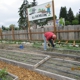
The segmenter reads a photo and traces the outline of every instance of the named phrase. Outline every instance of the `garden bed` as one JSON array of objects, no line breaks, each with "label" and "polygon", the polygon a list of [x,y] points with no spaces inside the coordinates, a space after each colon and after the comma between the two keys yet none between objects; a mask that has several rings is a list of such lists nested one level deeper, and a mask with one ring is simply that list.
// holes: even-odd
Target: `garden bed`
[{"label": "garden bed", "polygon": [[[53,60],[54,58],[53,59],[52,58],[50,62],[53,62],[53,65],[52,65],[52,63],[51,64],[47,63],[47,65],[48,67],[45,67],[43,66],[45,64],[45,62],[48,62],[51,57],[47,55],[43,55],[43,54],[36,54],[34,53],[34,54],[31,54],[31,53],[25,53],[23,52],[22,54],[20,51],[19,52],[16,52],[16,51],[11,51],[11,50],[1,50],[0,55],[1,57],[0,58],[0,60],[9,63],[9,64],[14,64],[14,65],[17,65],[18,67],[22,67],[27,69],[29,69],[40,73],[39,73],[47,76],[52,78],[54,78],[58,80],[60,79],[60,80],[64,80],[65,79],[65,80],[71,80],[72,78],[68,78],[72,76],[66,77],[67,74],[64,76],[62,74],[59,73],[61,75],[58,75],[58,74],[54,74],[56,72],[54,71],[56,68],[54,68],[54,66],[53,65],[54,65],[54,60]],[[48,71],[48,67],[50,67],[51,71],[50,70]],[[56,65],[60,65],[57,62]],[[65,62],[66,66],[68,63]],[[41,65],[42,67],[39,67]],[[29,64],[27,62],[29,62]],[[32,62],[34,62],[33,64]],[[42,72],[41,70],[43,70]],[[45,70],[46,72],[44,72]],[[51,71],[53,71],[52,73]],[[75,79],[72,79],[75,80]],[[15,57],[17,57],[15,58]],[[66,67],[65,68],[66,69]],[[55,69],[53,70],[53,69]],[[35,57],[36,57],[36,58]],[[61,62],[60,63],[61,63]],[[56,66],[57,67],[57,66]],[[63,67],[62,67],[63,68]],[[37,68],[37,69],[36,68]],[[53,68],[53,69],[52,69]],[[50,72],[51,72],[51,73]]]},{"label": "garden bed", "polygon": [[17,76],[12,74],[8,72],[7,72],[6,68],[2,68],[4,69],[0,69],[0,80],[18,80],[18,77]]},{"label": "garden bed", "polygon": [[0,57],[8,59],[15,61],[21,62],[27,64],[34,65],[41,61],[43,59],[47,57],[47,55],[37,54],[26,53],[24,52],[22,53],[17,51],[17,52],[9,50],[6,50],[0,49]]},{"label": "garden bed", "polygon": [[[48,55],[51,55],[52,52],[52,54],[56,53],[54,54],[59,53],[62,55],[65,54],[71,54],[73,57],[73,54],[80,56],[80,51],[78,50],[79,49],[75,50],[76,48],[74,47],[74,50],[64,48],[65,47],[60,47],[56,46],[56,47],[52,49],[51,47],[47,47],[49,48],[45,51],[43,50],[43,46],[35,47],[37,46],[26,46],[22,49],[19,48],[19,45],[15,46],[11,45],[10,44],[8,48],[8,46],[5,48],[3,49],[7,49],[10,50],[11,49],[13,51],[18,51],[20,52],[16,54],[15,52],[11,52],[7,51],[3,52],[5,51],[1,51],[1,55],[0,56],[1,56],[8,59],[14,60],[15,58],[15,61],[19,61],[26,64],[36,65],[36,63],[40,62],[42,59],[46,57],[47,56],[34,55],[30,54],[30,53],[37,54],[35,53],[39,54],[43,53],[42,54],[44,53],[47,54],[48,52]],[[64,63],[65,66],[63,66],[63,62],[62,64],[54,63],[56,62],[52,59],[50,59],[54,62],[51,63],[51,61],[47,63],[47,62],[43,64],[43,65],[39,67],[39,69],[34,70],[41,73],[42,74],[47,74],[45,73],[44,72],[46,71],[48,73],[49,72],[55,73],[54,72],[57,74],[60,74],[66,76],[78,79],[79,79],[79,75],[77,74],[74,75],[76,76],[73,75],[68,71],[71,70],[67,68],[63,70],[63,68],[68,64],[65,62],[65,59],[63,59],[65,64]],[[59,58],[63,58],[61,56],[57,56]],[[27,54],[25,55],[24,53],[29,53],[29,55]],[[74,57],[74,62],[76,60]],[[66,59],[69,60],[70,60],[70,58]],[[70,68],[72,67],[68,66],[66,67],[70,67]],[[8,53],[8,57],[7,54],[6,53]],[[14,56],[11,55],[12,53],[13,55]],[[22,52],[23,52],[23,53],[19,53]],[[69,74],[64,74],[67,73]],[[52,58],[54,58],[53,56]],[[71,74],[71,75],[71,76],[69,75]],[[71,80],[70,78],[69,80]],[[42,70],[44,71],[41,71]]]},{"label": "garden bed", "polygon": [[6,67],[8,72],[10,72],[10,73],[15,75],[18,76],[19,79],[17,80],[54,80],[56,79],[52,79],[48,77],[42,75],[33,71],[25,69],[26,68],[21,68],[21,67],[10,64],[8,64],[4,62],[0,61],[0,69],[2,69]]}]

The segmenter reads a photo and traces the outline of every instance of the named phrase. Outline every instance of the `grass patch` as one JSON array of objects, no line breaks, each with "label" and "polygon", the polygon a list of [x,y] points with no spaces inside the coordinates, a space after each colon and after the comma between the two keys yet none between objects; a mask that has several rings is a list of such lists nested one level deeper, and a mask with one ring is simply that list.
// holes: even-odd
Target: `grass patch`
[{"label": "grass patch", "polygon": [[75,50],[80,50],[80,47],[69,46],[71,45],[69,44],[66,45],[62,44],[58,45],[60,44],[56,44],[56,48],[63,49]]},{"label": "grass patch", "polygon": [[42,43],[40,42],[34,42],[32,46],[32,47],[36,48],[40,48],[42,45]]}]

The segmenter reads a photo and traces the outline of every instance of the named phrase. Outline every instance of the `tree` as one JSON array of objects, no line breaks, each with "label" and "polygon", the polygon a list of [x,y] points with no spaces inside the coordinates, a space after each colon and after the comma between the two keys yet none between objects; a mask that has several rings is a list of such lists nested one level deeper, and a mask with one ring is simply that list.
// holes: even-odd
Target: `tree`
[{"label": "tree", "polygon": [[65,21],[65,25],[70,25],[70,22],[69,21]]},{"label": "tree", "polygon": [[72,23],[74,25],[78,25],[79,23],[79,21],[77,20],[73,20]]},{"label": "tree", "polygon": [[6,27],[2,25],[2,30],[6,30]]},{"label": "tree", "polygon": [[9,26],[9,30],[12,30],[13,27],[15,30],[15,26],[16,25],[12,24]]},{"label": "tree", "polygon": [[67,11],[66,7],[61,7],[59,16],[59,20],[61,18],[65,18],[66,21],[67,19]]},{"label": "tree", "polygon": [[74,17],[74,19],[79,20],[79,14],[77,13]]},{"label": "tree", "polygon": [[68,15],[68,21],[72,24],[73,19],[74,21],[74,16],[73,12],[71,8],[69,8]]},{"label": "tree", "polygon": [[59,26],[64,26],[64,22],[63,18],[60,18],[59,24],[61,25]]},{"label": "tree", "polygon": [[24,0],[23,3],[19,9],[19,15],[20,17],[18,21],[19,27],[19,28],[23,28],[22,29],[28,28],[28,23],[27,12],[27,8],[32,7],[37,5],[37,4],[36,0],[33,0],[33,3],[32,1],[30,5],[29,2],[26,0]]},{"label": "tree", "polygon": [[37,4],[36,0],[33,0],[33,2],[31,2],[31,7],[36,6],[37,6]]},{"label": "tree", "polygon": [[27,0],[24,0],[23,3],[19,9],[19,15],[20,17],[18,21],[19,27],[20,28],[24,29],[28,27],[27,18],[27,8],[30,6]]}]

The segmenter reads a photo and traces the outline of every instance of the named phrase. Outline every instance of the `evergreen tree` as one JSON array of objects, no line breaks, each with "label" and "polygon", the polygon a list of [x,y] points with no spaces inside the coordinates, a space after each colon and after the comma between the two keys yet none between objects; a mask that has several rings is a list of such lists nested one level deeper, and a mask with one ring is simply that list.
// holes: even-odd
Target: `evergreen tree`
[{"label": "evergreen tree", "polygon": [[71,8],[69,8],[68,15],[68,21],[72,24],[73,19],[74,21],[74,16],[73,12]]},{"label": "evergreen tree", "polygon": [[76,20],[78,20],[80,25],[80,10],[79,13],[76,14],[75,19]]},{"label": "evergreen tree", "polygon": [[65,18],[66,21],[67,19],[67,11],[66,7],[61,7],[59,16],[59,20],[61,18]]},{"label": "evergreen tree", "polygon": [[29,6],[29,4],[27,0],[24,0],[23,3],[19,9],[19,15],[20,17],[18,21],[19,27],[19,28],[23,28],[23,29],[27,28],[28,24],[27,23],[27,9]]},{"label": "evergreen tree", "polygon": [[62,8],[61,6],[59,17],[59,20],[62,16]]},{"label": "evergreen tree", "polygon": [[8,30],[10,29],[2,25],[2,30]]},{"label": "evergreen tree", "polygon": [[6,30],[6,27],[2,25],[2,30]]},{"label": "evergreen tree", "polygon": [[33,6],[37,6],[37,4],[36,0],[32,0],[34,1],[32,2],[31,3],[32,8]]},{"label": "evergreen tree", "polygon": [[74,19],[79,20],[79,14],[77,13],[74,17]]},{"label": "evergreen tree", "polygon": [[19,9],[19,15],[20,17],[18,21],[19,27],[20,28],[24,29],[27,28],[28,28],[28,24],[27,15],[27,8],[32,7],[37,5],[37,2],[34,0],[33,1],[33,3],[32,1],[30,5],[29,2],[26,0],[24,0],[23,3]]}]

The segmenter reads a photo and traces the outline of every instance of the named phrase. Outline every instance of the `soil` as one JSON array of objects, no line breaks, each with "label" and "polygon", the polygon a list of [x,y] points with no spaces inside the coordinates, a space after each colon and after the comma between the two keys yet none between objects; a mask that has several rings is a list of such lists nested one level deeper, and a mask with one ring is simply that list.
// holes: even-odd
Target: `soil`
[{"label": "soil", "polygon": [[[19,78],[19,80],[54,80],[56,79],[52,79],[45,76],[41,75],[40,74],[26,69],[15,66],[9,64],[3,63],[5,62],[0,62],[0,67],[1,69],[5,67],[7,67],[8,71],[9,72],[13,74],[18,76]],[[37,48],[33,48],[28,46],[24,47],[24,49],[20,49],[19,46],[20,45],[6,45],[8,46],[3,45],[3,47],[1,44],[1,49],[11,50],[16,51],[24,52],[28,53],[41,54],[41,52],[37,52],[38,49],[39,48],[35,49]],[[70,60],[74,60],[74,59],[66,57],[65,59]],[[63,58],[61,57],[57,56],[59,57],[57,58]],[[39,50],[43,51],[40,49],[39,49]]]},{"label": "soil", "polygon": [[54,80],[56,79],[52,79],[37,73],[32,71],[28,70],[27,69],[16,66],[9,64],[8,64],[4,62],[0,61],[0,69],[7,68],[7,71],[19,77],[19,80]]},{"label": "soil", "polygon": [[[15,66],[11,64],[8,64],[4,62],[0,61],[0,69],[7,68],[7,71],[19,77],[19,80],[56,80],[45,76],[33,71],[29,70],[26,69],[21,67]],[[20,49],[17,47],[18,45],[17,46],[15,45],[11,47],[10,45],[10,49],[7,45],[7,49],[5,46],[0,47],[1,49],[5,49],[18,51],[22,52],[35,53],[36,54],[38,52],[31,51],[33,50],[28,47],[27,51],[26,49]],[[12,49],[12,47],[13,47],[13,48]]]}]

